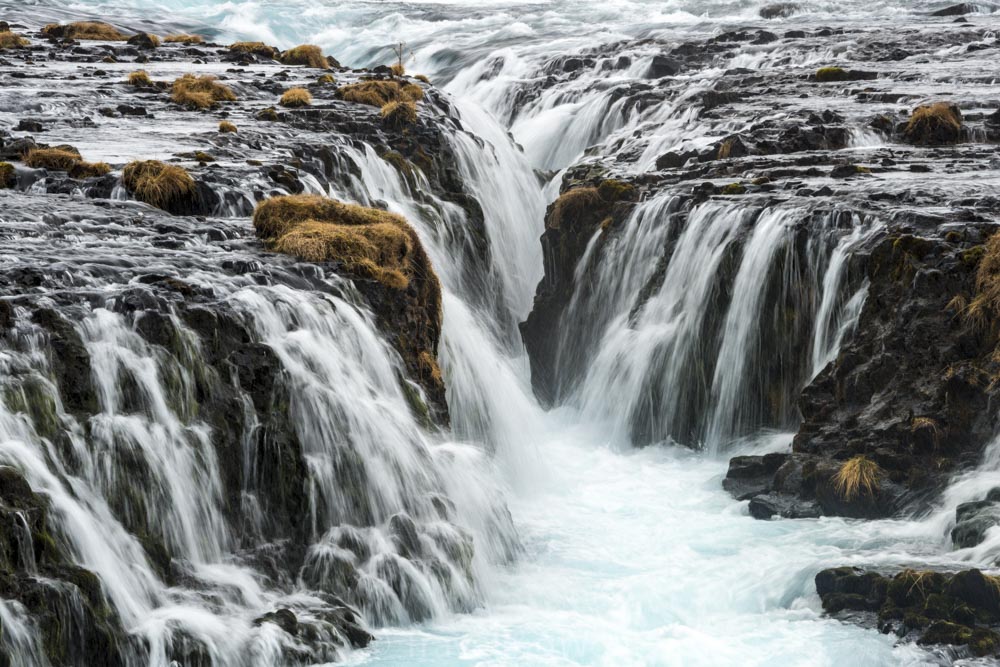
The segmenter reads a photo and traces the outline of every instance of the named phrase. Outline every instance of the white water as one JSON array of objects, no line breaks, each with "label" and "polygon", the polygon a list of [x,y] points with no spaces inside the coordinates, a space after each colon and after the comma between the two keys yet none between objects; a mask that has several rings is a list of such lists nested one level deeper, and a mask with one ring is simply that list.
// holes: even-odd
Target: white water
[{"label": "white water", "polygon": [[[313,567],[326,573],[338,558],[357,559],[340,546],[345,528],[360,517],[343,515],[332,464],[341,451],[334,417],[345,419],[372,484],[361,539],[380,556],[360,564],[366,593],[358,601],[379,638],[371,648],[345,657],[349,664],[422,665],[841,665],[928,664],[928,653],[877,633],[823,618],[811,581],[815,571],[833,565],[988,564],[1000,548],[1000,533],[973,550],[951,552],[947,535],[956,505],[1000,483],[995,447],[980,471],[956,482],[933,515],[920,522],[755,521],[719,487],[727,458],[666,445],[632,449],[629,418],[649,396],[646,372],[652,358],[668,360],[657,391],[656,417],[668,426],[676,412],[718,266],[739,229],[757,220],[734,280],[740,297],[725,313],[721,363],[704,383],[713,409],[694,429],[713,449],[746,431],[740,404],[754,341],[750,319],[759,307],[767,268],[782,251],[781,236],[801,212],[775,209],[757,217],[743,208],[710,204],[690,215],[662,287],[629,327],[630,301],[653,272],[654,249],[668,232],[669,200],[647,202],[629,223],[616,264],[603,266],[592,311],[592,358],[581,352],[585,375],[560,410],[544,414],[530,395],[526,364],[514,325],[526,315],[540,271],[542,188],[530,169],[561,169],[591,145],[644,126],[653,130],[635,168],[644,170],[663,151],[702,145],[724,130],[693,126],[694,120],[672,105],[642,115],[628,115],[600,95],[556,89],[514,116],[509,96],[520,82],[536,77],[543,57],[657,28],[701,28],[755,14],[756,4],[721,3],[706,10],[691,4],[492,3],[487,7],[362,3],[311,4],[301,12],[260,3],[173,2],[174,21],[197,27],[204,21],[229,36],[281,43],[319,42],[352,65],[384,62],[389,42],[404,38],[416,54],[410,69],[428,73],[462,99],[462,117],[493,149],[479,150],[463,134],[454,138],[463,171],[486,209],[493,262],[479,284],[467,283],[457,258],[462,236],[442,238],[392,170],[369,152],[354,154],[363,176],[334,193],[361,202],[381,199],[419,225],[445,286],[442,356],[455,432],[438,439],[419,431],[394,380],[393,358],[362,313],[338,300],[243,285],[225,286],[293,376],[298,420],[311,434]],[[217,562],[233,546],[216,508],[218,475],[201,426],[164,398],[153,353],[111,312],[99,309],[84,323],[91,347],[102,358],[103,424],[108,445],[146,448],[164,497],[155,499],[168,541],[204,579],[236,590],[220,612],[165,588],[95,490],[113,483],[92,460],[85,480],[57,480],[40,455],[40,438],[17,416],[5,414],[2,457],[23,469],[35,488],[49,493],[79,563],[96,570],[133,631],[162,643],[178,626],[215,646],[221,664],[274,663],[282,638],[272,627],[251,631],[249,619],[279,602],[245,570]],[[380,527],[402,508],[423,520],[422,533],[459,539],[451,523],[435,521],[427,493],[446,494],[459,509],[457,524],[476,538],[474,583],[447,592],[427,573],[407,570],[421,615],[384,587],[386,561],[408,568]],[[861,235],[859,223],[851,233],[815,249],[812,276],[819,299],[816,328],[806,342],[811,375],[830,359],[864,299],[864,289],[843,294],[845,252]],[[5,604],[0,606],[4,642],[35,665],[32,631]],[[142,390],[147,417],[118,414],[115,378],[124,367]],[[788,447],[789,435],[755,432],[739,448],[755,452]],[[503,563],[512,535],[497,510],[504,495],[523,551],[513,565]],[[631,53],[635,64],[611,77],[641,78],[651,53]],[[893,3],[867,4],[853,12],[907,13]],[[830,21],[844,2],[808,8]],[[767,66],[769,55],[745,55],[739,66]],[[478,75],[498,56],[499,75],[486,81]],[[523,157],[504,139],[503,124],[525,148]],[[310,600],[281,599],[308,616]],[[594,34],[578,37],[581,18],[597,27]],[[161,3],[137,2],[130,9],[159,8]]]}]

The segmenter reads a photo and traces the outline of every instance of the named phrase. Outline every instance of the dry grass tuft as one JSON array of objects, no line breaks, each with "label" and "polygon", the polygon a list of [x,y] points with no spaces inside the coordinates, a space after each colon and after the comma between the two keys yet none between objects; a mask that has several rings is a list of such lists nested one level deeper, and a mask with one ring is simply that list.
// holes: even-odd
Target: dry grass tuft
[{"label": "dry grass tuft", "polygon": [[231,122],[227,121],[221,121],[219,125],[218,131],[221,133],[237,133],[238,131],[237,126]]},{"label": "dry grass tuft", "polygon": [[424,92],[423,88],[415,84],[408,84],[402,87],[401,92],[404,96],[415,102],[422,100],[424,96]]},{"label": "dry grass tuft", "polygon": [[0,31],[0,49],[9,49],[25,47],[29,45],[29,41],[25,38],[8,30],[6,31]]},{"label": "dry grass tuft", "polygon": [[319,76],[317,80],[317,84],[322,85],[328,85],[336,83],[335,78],[330,74],[324,74]]},{"label": "dry grass tuft", "polygon": [[385,125],[396,130],[400,130],[409,125],[416,123],[417,117],[416,106],[414,102],[408,101],[395,101],[389,102],[381,108],[380,115]]},{"label": "dry grass tuft", "polygon": [[255,55],[264,57],[274,59],[279,55],[279,50],[261,42],[238,42],[230,45],[229,50],[235,53],[243,55]]},{"label": "dry grass tuft", "polygon": [[153,85],[153,82],[148,73],[144,70],[139,70],[129,74],[127,80],[127,84],[137,87],[149,87]]},{"label": "dry grass tuft", "polygon": [[342,100],[379,107],[383,107],[390,102],[408,101],[416,101],[407,96],[403,87],[397,81],[370,80],[346,85],[338,89],[337,94]]},{"label": "dry grass tuft", "polygon": [[6,189],[14,187],[16,184],[16,171],[13,165],[8,162],[0,162],[0,189]]},{"label": "dry grass tuft", "polygon": [[24,163],[28,166],[34,168],[42,168],[52,171],[60,171],[67,172],[70,177],[76,179],[83,179],[105,175],[111,171],[111,167],[104,162],[92,163],[84,161],[78,151],[69,147],[54,147],[52,148],[33,149],[24,156]]},{"label": "dry grass tuft", "polygon": [[236,96],[230,88],[218,82],[216,78],[210,75],[198,76],[188,73],[173,82],[171,98],[173,102],[180,104],[190,109],[207,109],[222,101],[236,101]]},{"label": "dry grass tuft", "polygon": [[405,66],[401,63],[396,63],[390,66],[391,71],[394,76],[401,77],[405,75]]},{"label": "dry grass tuft", "polygon": [[957,106],[944,102],[938,102],[933,104],[919,106],[913,112],[903,132],[904,139],[909,143],[920,145],[936,145],[958,142],[961,137],[962,125],[962,116]]},{"label": "dry grass tuft", "polygon": [[281,97],[279,103],[282,106],[288,108],[300,108],[310,105],[312,101],[312,97],[308,90],[301,88],[292,88],[285,92]]},{"label": "dry grass tuft", "polygon": [[260,203],[254,213],[253,221],[257,235],[272,249],[310,261],[338,261],[349,271],[378,281],[395,289],[406,289],[415,271],[425,271],[426,258],[415,232],[403,217],[384,211],[345,203],[314,195],[291,195],[272,198]]},{"label": "dry grass tuft", "polygon": [[880,486],[882,472],[879,466],[874,462],[862,455],[851,458],[843,464],[833,478],[833,485],[838,494],[846,501],[850,501],[862,494],[874,497]]},{"label": "dry grass tuft", "polygon": [[425,75],[421,74],[416,74],[418,75],[414,75],[414,78],[426,84],[430,84],[431,83],[429,78]]},{"label": "dry grass tuft", "polygon": [[123,184],[136,199],[161,209],[169,210],[182,206],[184,202],[192,198],[196,191],[195,181],[186,170],[181,167],[154,160],[130,162],[123,170],[122,175]]},{"label": "dry grass tuft", "polygon": [[318,46],[314,45],[300,45],[284,52],[280,55],[279,60],[282,64],[289,65],[298,65],[322,69],[330,69],[329,63]]},{"label": "dry grass tuft", "polygon": [[40,149],[31,149],[24,157],[24,163],[28,166],[34,168],[43,168],[56,171],[68,171],[73,165],[81,160],[79,152],[58,148],[42,148]]},{"label": "dry grass tuft", "polygon": [[126,41],[128,37],[109,24],[101,22],[76,22],[65,25],[55,24],[48,24],[42,30],[42,34],[48,37],[61,38],[68,38],[78,40],[111,41]]},{"label": "dry grass tuft", "polygon": [[205,42],[204,38],[202,36],[194,34],[179,33],[177,34],[168,34],[162,40],[167,43],[181,43],[189,45],[194,44],[201,44]]}]

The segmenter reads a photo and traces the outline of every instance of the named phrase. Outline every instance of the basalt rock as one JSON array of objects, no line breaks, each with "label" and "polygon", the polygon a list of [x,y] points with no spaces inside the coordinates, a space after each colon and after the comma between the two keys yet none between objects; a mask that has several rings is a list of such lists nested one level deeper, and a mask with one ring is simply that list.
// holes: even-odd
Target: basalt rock
[{"label": "basalt rock", "polygon": [[995,578],[974,569],[952,573],[906,570],[893,575],[865,571],[858,568],[842,567],[820,571],[815,578],[816,589],[828,614],[857,620],[850,612],[859,612],[876,621],[883,632],[891,632],[926,645],[941,644],[965,647],[974,656],[997,656],[1000,650],[1000,596]]}]

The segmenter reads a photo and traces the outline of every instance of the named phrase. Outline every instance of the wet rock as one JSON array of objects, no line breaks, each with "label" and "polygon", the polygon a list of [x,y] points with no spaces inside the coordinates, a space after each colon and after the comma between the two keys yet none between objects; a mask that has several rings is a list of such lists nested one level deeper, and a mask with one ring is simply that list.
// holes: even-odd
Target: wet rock
[{"label": "wet rock", "polygon": [[967,548],[976,546],[984,541],[987,531],[996,526],[1000,525],[1000,490],[993,490],[985,500],[962,503],[956,509],[956,524],[951,533],[951,538],[956,548]]},{"label": "wet rock", "polygon": [[906,570],[891,576],[875,572],[866,572],[858,568],[843,567],[824,570],[815,576],[815,585],[826,612],[837,615],[847,612],[844,618],[863,621],[863,617],[851,616],[849,612],[861,612],[874,616],[885,630],[910,637],[914,634],[920,644],[943,644],[966,647],[976,656],[995,656],[1000,648],[1000,635],[997,631],[1000,620],[1000,598],[995,581],[978,570],[970,570],[954,573]]},{"label": "wet rock", "polygon": [[668,76],[673,76],[679,73],[683,67],[683,63],[678,60],[662,55],[655,55],[652,60],[647,76],[649,78],[656,79]]},{"label": "wet rock", "polygon": [[961,16],[966,14],[975,13],[979,11],[976,5],[969,3],[958,3],[930,13],[931,16],[940,17]]},{"label": "wet rock", "polygon": [[127,39],[127,44],[142,49],[153,49],[159,47],[159,39],[147,33],[139,33]]},{"label": "wet rock", "polygon": [[290,635],[295,636],[298,632],[298,620],[295,614],[290,610],[286,608],[281,608],[263,615],[254,620],[254,625],[258,626],[264,623],[273,623]]},{"label": "wet rock", "polygon": [[40,133],[44,131],[43,124],[35,120],[21,119],[15,129],[17,131],[36,133]]},{"label": "wet rock", "polygon": [[783,2],[766,5],[760,9],[759,13],[760,17],[765,19],[784,18],[788,17],[799,11],[800,7],[797,3],[787,2]]}]

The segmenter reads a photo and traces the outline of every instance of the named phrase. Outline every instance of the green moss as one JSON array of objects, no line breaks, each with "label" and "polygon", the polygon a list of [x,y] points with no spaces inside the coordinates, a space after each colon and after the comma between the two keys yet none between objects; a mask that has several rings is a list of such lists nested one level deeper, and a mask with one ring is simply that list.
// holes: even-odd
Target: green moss
[{"label": "green moss", "polygon": [[945,234],[945,240],[951,243],[957,243],[962,241],[963,237],[962,233],[955,230],[951,230]]},{"label": "green moss", "polygon": [[274,122],[278,121],[279,117],[274,107],[270,107],[263,110],[256,115],[258,120]]},{"label": "green moss", "polygon": [[960,253],[959,257],[963,264],[970,268],[975,268],[983,257],[985,255],[986,249],[985,245],[978,245],[971,248]]},{"label": "green moss", "polygon": [[842,68],[833,66],[829,66],[818,69],[815,75],[817,81],[822,82],[842,81],[847,76],[847,72]]},{"label": "green moss", "polygon": [[740,183],[732,183],[725,186],[721,189],[721,194],[726,195],[742,195],[746,193],[746,188]]},{"label": "green moss", "polygon": [[935,621],[927,629],[918,642],[922,644],[964,644],[972,640],[973,633],[970,628],[958,624],[945,621]]}]

